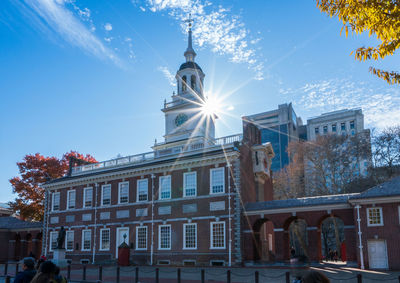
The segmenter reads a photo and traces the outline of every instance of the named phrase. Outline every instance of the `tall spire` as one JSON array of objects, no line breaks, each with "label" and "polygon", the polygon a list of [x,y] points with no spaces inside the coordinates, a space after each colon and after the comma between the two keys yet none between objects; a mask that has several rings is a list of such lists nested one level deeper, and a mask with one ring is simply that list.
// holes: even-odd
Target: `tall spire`
[{"label": "tall spire", "polygon": [[184,54],[185,58],[186,58],[186,62],[194,62],[194,57],[195,59],[196,54],[192,46],[192,28],[191,30],[193,19],[191,18],[191,14],[189,14],[189,18],[186,20],[184,21],[188,23],[189,30],[188,31],[188,46]]}]

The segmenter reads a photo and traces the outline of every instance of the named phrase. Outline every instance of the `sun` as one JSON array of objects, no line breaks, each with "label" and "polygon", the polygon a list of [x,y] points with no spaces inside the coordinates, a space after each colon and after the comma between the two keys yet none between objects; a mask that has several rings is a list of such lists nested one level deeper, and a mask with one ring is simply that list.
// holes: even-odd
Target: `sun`
[{"label": "sun", "polygon": [[201,106],[201,111],[203,115],[209,117],[218,116],[219,113],[220,115],[222,108],[222,103],[214,96],[207,96]]}]

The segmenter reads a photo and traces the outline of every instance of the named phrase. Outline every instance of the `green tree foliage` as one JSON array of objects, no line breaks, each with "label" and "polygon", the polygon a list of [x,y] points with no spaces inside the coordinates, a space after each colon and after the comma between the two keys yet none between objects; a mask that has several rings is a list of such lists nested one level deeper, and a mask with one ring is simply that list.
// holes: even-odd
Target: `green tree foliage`
[{"label": "green tree foliage", "polygon": [[[341,31],[345,30],[347,36],[350,29],[353,33],[360,34],[364,32],[368,32],[369,36],[374,35],[381,43],[375,47],[360,47],[355,52],[355,59],[360,61],[371,60],[379,60],[393,54],[400,46],[400,2],[396,0],[317,0],[317,6],[321,11],[326,13],[333,17],[337,17],[344,25]],[[387,71],[371,67],[369,71],[391,84],[400,84],[400,73],[393,71]]]}]

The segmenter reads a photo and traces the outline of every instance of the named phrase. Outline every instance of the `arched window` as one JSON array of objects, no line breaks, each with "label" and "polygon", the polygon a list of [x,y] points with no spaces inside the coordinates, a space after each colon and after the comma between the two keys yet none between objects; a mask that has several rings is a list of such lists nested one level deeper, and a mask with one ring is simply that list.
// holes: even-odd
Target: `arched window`
[{"label": "arched window", "polygon": [[191,78],[191,89],[194,91],[196,87],[196,79],[195,75],[192,75]]},{"label": "arched window", "polygon": [[187,80],[186,76],[183,76],[182,81],[182,92],[186,91],[187,89]]}]

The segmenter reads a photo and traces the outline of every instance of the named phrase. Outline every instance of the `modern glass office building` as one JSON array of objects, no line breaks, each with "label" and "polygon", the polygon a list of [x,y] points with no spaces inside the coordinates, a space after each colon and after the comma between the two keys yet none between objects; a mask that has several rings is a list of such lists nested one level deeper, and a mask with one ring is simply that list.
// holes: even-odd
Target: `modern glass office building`
[{"label": "modern glass office building", "polygon": [[271,169],[275,172],[285,167],[289,162],[289,157],[287,151],[287,147],[290,141],[298,140],[302,125],[302,121],[300,117],[297,116],[292,106],[292,103],[278,105],[278,109],[243,117],[245,121],[255,124],[261,131],[261,143],[271,142],[275,155],[272,161]]}]

